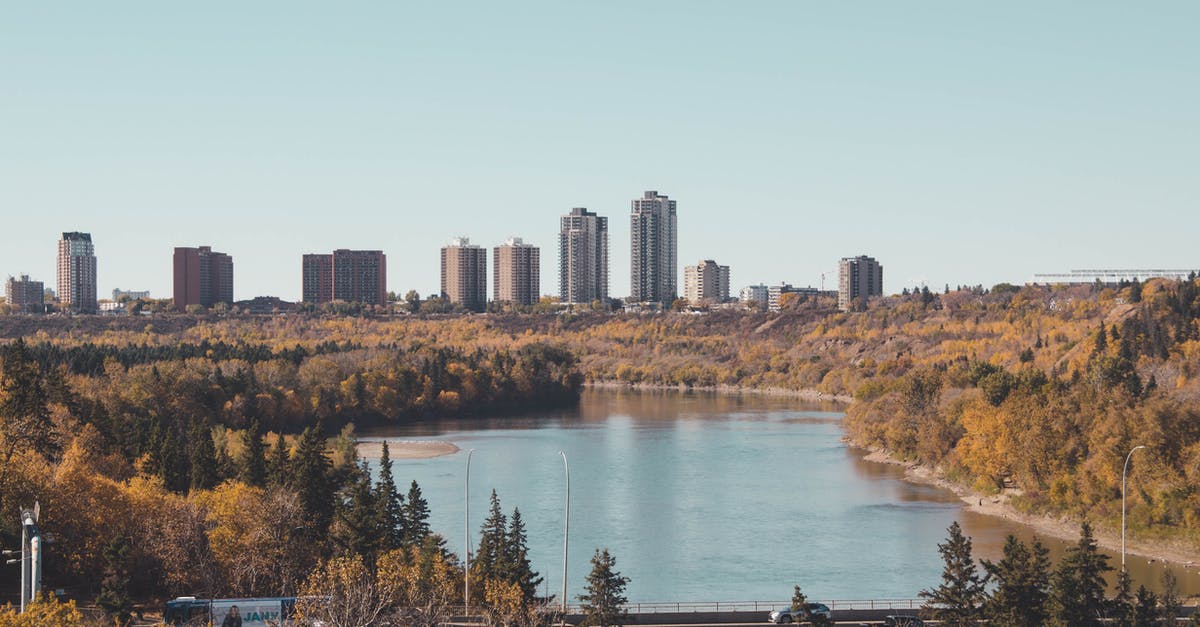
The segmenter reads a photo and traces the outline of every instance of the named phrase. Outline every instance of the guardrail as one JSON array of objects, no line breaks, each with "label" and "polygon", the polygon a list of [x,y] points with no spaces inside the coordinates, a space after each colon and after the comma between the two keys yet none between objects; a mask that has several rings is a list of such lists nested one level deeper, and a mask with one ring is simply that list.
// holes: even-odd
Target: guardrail
[{"label": "guardrail", "polygon": [[[630,603],[624,607],[630,614],[740,612],[760,611],[765,612],[790,606],[791,600],[782,601],[714,601]],[[826,600],[810,599],[810,602],[821,602],[832,610],[919,610],[926,602],[921,599],[873,599],[851,600]],[[580,613],[580,607],[576,605],[568,605],[568,613]]]}]

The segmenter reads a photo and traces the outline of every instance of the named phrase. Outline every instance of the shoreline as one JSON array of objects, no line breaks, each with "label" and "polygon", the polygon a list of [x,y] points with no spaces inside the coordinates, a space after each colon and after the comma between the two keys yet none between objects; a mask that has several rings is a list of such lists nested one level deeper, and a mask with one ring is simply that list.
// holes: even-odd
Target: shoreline
[{"label": "shoreline", "polygon": [[633,383],[608,379],[596,381],[588,381],[583,384],[585,388],[608,389],[623,389],[647,391],[680,391],[711,392],[721,394],[751,394],[768,396],[798,398],[804,400],[843,403],[848,404],[853,401],[853,397],[845,394],[828,394],[815,389],[755,388],[724,384],[713,386],[690,386],[683,384],[674,385],[647,383]]},{"label": "shoreline", "polygon": [[[958,496],[968,510],[982,515],[1006,519],[1028,527],[1039,535],[1075,542],[1079,539],[1079,521],[1045,514],[1031,514],[1020,511],[1008,503],[1011,494],[985,495],[943,477],[934,468],[893,458],[885,451],[878,449],[860,449],[868,451],[863,460],[904,467],[904,480],[918,484],[939,487],[950,491]],[[1127,537],[1125,550],[1127,554],[1187,567],[1200,563],[1200,548],[1181,546],[1177,542],[1146,540],[1131,540]],[[1094,526],[1093,530],[1098,547],[1119,553],[1121,546],[1120,534]]]}]

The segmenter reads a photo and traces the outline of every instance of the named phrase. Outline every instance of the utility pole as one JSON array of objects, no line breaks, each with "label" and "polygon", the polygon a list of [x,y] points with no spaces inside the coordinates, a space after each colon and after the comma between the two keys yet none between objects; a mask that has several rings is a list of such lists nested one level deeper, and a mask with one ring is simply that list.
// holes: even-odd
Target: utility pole
[{"label": "utility pole", "polygon": [[41,588],[42,564],[42,538],[37,526],[40,510],[40,505],[36,503],[32,509],[22,509],[20,516],[22,531],[22,543],[19,558],[15,558],[17,551],[13,550],[5,550],[2,554],[15,557],[7,560],[8,564],[20,563],[21,581],[20,612],[24,613],[28,605],[38,598]]}]

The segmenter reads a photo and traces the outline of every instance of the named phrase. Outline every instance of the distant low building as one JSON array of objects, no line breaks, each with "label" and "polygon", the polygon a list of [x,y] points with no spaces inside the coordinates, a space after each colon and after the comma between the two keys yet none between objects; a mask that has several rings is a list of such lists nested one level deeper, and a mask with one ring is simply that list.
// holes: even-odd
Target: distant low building
[{"label": "distant low building", "polygon": [[270,314],[291,312],[297,310],[297,304],[272,296],[260,296],[249,300],[237,301],[235,307],[252,314]]},{"label": "distant low building", "polygon": [[124,298],[130,300],[144,300],[150,298],[150,291],[145,291],[123,290],[116,288],[112,291],[112,301],[118,301]]},{"label": "distant low building", "polygon": [[1185,280],[1190,276],[1200,275],[1200,269],[1074,269],[1064,273],[1051,273],[1035,274],[1031,283],[1036,284],[1090,284],[1098,282],[1102,284],[1118,284],[1124,282],[1143,281],[1154,278],[1163,278],[1173,280]]},{"label": "distant low building", "polygon": [[767,289],[768,295],[767,302],[769,311],[780,311],[782,298],[786,294],[795,294],[799,296],[814,298],[821,296],[822,292],[817,288],[811,287],[795,287],[789,284],[784,284],[769,286]]},{"label": "distant low building", "polygon": [[742,303],[749,304],[753,303],[764,308],[768,307],[769,301],[769,289],[767,285],[763,284],[751,285],[744,288],[740,291],[739,298]]},{"label": "distant low building", "polygon": [[43,281],[32,281],[28,275],[22,275],[18,278],[9,277],[5,289],[6,301],[10,306],[10,310],[14,313],[43,313],[45,309],[45,290]]}]

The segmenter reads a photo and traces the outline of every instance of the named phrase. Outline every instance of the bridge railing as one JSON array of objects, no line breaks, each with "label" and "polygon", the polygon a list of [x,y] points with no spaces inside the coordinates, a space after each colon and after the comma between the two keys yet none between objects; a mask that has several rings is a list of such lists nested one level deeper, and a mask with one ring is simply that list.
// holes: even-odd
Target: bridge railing
[{"label": "bridge railing", "polygon": [[[721,612],[765,612],[790,606],[790,600],[782,601],[696,601],[674,602],[632,603],[626,604],[626,611],[633,614]],[[810,602],[821,602],[834,611],[845,610],[919,610],[926,601],[920,599],[871,599],[849,600],[821,600],[811,599]],[[573,613],[581,611],[579,606],[569,606],[568,611]]]}]

